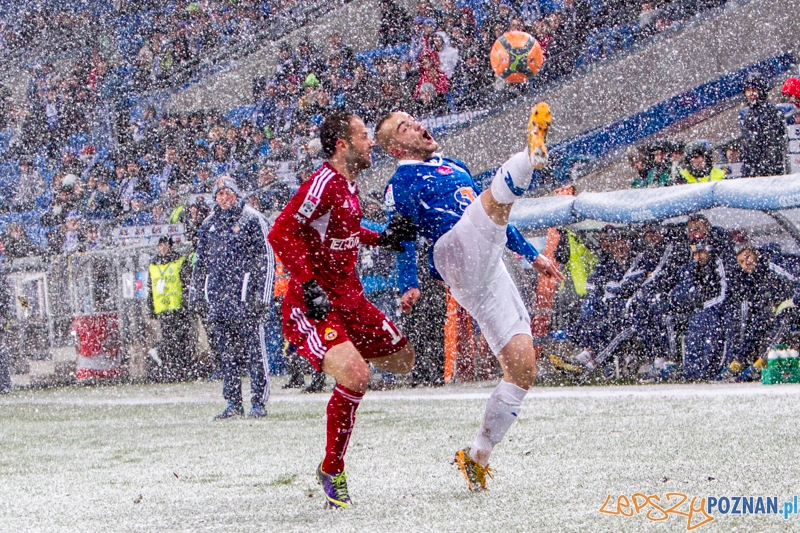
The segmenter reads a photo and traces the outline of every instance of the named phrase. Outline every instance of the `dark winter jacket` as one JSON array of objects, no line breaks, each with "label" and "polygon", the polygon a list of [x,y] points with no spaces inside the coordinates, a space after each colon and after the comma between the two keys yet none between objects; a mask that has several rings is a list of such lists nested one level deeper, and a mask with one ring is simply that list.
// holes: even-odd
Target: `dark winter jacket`
[{"label": "dark winter jacket", "polygon": [[740,143],[744,177],[781,175],[785,173],[785,165],[784,161],[787,148],[787,139],[784,119],[780,111],[772,104],[762,100],[742,110],[739,115],[739,121],[741,130]]},{"label": "dark winter jacket", "polygon": [[644,257],[641,268],[647,272],[647,278],[642,284],[642,291],[644,295],[651,298],[658,294],[667,295],[679,283],[681,271],[690,259],[687,246],[682,242],[665,241],[659,245],[651,247],[643,252]]},{"label": "dark winter jacket", "polygon": [[713,254],[704,266],[692,260],[681,270],[679,283],[670,293],[670,303],[674,311],[680,313],[691,313],[712,308],[720,308],[725,303],[728,296],[728,280],[729,274],[721,257],[717,254]]},{"label": "dark winter jacket", "polygon": [[762,310],[777,305],[784,300],[792,297],[796,287],[796,282],[786,277],[786,272],[781,268],[760,257],[754,273],[749,273],[740,268],[735,268],[731,276],[729,292],[729,300],[732,305],[738,305],[746,301],[753,309]]},{"label": "dark winter jacket", "polygon": [[197,259],[192,277],[189,299],[190,306],[199,307],[203,298],[208,308],[208,321],[230,320],[235,321],[256,319],[269,309],[271,303],[275,268],[273,251],[267,240],[270,225],[262,214],[241,202],[226,211],[216,207],[212,215],[207,218],[200,228],[198,236]]}]

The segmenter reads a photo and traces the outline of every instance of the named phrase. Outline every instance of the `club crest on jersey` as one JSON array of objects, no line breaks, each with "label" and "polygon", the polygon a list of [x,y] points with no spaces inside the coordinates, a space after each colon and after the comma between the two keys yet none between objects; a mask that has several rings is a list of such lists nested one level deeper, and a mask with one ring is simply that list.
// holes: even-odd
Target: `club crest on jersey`
[{"label": "club crest on jersey", "polygon": [[444,175],[448,175],[454,173],[453,169],[448,166],[444,165],[440,166],[436,169],[439,174]]},{"label": "club crest on jersey", "polygon": [[333,328],[327,327],[324,333],[324,339],[327,341],[332,341],[336,339],[338,335],[338,333]]},{"label": "club crest on jersey", "polygon": [[476,197],[474,190],[470,187],[460,187],[454,194],[455,199],[459,203],[462,208],[466,208],[470,204],[475,201]]},{"label": "club crest on jersey", "polygon": [[298,211],[301,214],[306,217],[310,217],[313,213],[320,201],[320,199],[310,194],[308,194],[305,199]]}]

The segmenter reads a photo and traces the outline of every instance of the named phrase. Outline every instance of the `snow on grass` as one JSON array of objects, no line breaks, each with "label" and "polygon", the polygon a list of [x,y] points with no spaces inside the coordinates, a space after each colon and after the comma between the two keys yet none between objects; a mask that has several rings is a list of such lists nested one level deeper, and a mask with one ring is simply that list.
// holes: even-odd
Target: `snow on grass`
[{"label": "snow on grass", "polygon": [[[267,420],[210,420],[223,406],[219,382],[169,385],[134,385],[16,392],[0,401],[0,531],[95,532],[207,531],[232,533],[256,531],[435,532],[686,531],[686,520],[676,515],[663,523],[651,522],[643,516],[610,516],[598,512],[607,495],[684,493],[690,496],[778,496],[780,506],[799,492],[797,414],[800,386],[696,385],[606,387],[537,387],[530,392],[518,421],[491,458],[496,474],[488,493],[472,494],[451,462],[454,451],[470,443],[493,384],[487,383],[369,393],[360,407],[348,457],[350,489],[356,505],[348,511],[327,512],[313,474],[324,450],[324,413],[328,394],[303,395],[274,387]],[[713,522],[695,531],[800,531],[800,517],[716,515]]]}]

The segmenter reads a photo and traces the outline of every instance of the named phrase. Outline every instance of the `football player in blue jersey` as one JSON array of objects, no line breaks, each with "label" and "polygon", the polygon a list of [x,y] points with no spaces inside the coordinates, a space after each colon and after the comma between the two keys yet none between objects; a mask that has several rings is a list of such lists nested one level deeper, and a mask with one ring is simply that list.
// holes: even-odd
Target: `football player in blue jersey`
[{"label": "football player in blue jersey", "polygon": [[[429,255],[431,274],[446,283],[457,302],[475,318],[503,370],[503,379],[490,397],[480,429],[471,446],[457,452],[455,459],[471,490],[480,491],[486,489],[486,479],[492,472],[488,465],[491,450],[501,440],[519,413],[523,399],[535,378],[536,360],[527,310],[502,260],[505,246],[526,257],[541,274],[561,280],[563,276],[549,260],[537,252],[508,221],[513,203],[529,189],[534,174],[547,164],[546,134],[551,120],[549,105],[540,101],[534,108],[528,122],[527,149],[514,155],[499,168],[489,188],[478,196],[477,187],[466,165],[460,161],[444,157],[437,153],[439,145],[426,129],[409,114],[399,111],[391,113],[376,125],[376,139],[383,150],[398,160],[398,168],[386,187],[384,200],[393,213],[392,225],[415,225],[419,234],[433,243]],[[415,242],[408,241],[398,259],[399,277],[403,309],[408,312],[420,296],[416,275]]]}]

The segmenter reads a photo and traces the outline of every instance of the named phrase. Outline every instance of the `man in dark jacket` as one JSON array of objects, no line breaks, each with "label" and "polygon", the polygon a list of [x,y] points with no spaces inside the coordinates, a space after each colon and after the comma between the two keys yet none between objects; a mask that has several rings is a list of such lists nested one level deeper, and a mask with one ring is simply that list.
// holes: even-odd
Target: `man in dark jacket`
[{"label": "man in dark jacket", "polygon": [[796,278],[782,268],[772,263],[766,254],[756,249],[743,238],[735,244],[737,264],[731,274],[728,302],[729,310],[726,314],[725,351],[722,362],[724,376],[736,376],[760,358],[765,361],[771,334],[777,327],[775,308],[782,302],[791,298],[797,288]]},{"label": "man in dark jacket", "polygon": [[672,308],[689,313],[688,328],[685,337],[685,351],[683,371],[683,378],[690,381],[706,380],[715,376],[720,364],[724,343],[724,315],[729,274],[719,251],[712,243],[711,239],[703,239],[691,245],[692,259],[682,270],[679,284],[670,292],[670,301]]},{"label": "man in dark jacket", "polygon": [[268,312],[272,297],[275,267],[273,251],[267,240],[269,224],[262,214],[247,205],[242,198],[235,180],[226,174],[215,179],[213,194],[216,204],[213,214],[206,219],[199,230],[196,261],[190,292],[190,305],[197,307],[204,296],[208,309],[208,317],[222,362],[223,380],[223,395],[228,402],[226,409],[215,418],[222,419],[243,415],[240,365],[246,362],[251,381],[251,408],[249,416],[256,418],[266,416],[265,404],[269,396],[269,380],[267,372],[267,357],[263,335],[262,317]]},{"label": "man in dark jacket", "polygon": [[14,310],[4,265],[0,264],[0,394],[8,394],[12,388],[9,366],[9,355],[8,350],[10,338],[9,337],[8,325],[11,319]]},{"label": "man in dark jacket", "polygon": [[777,107],[767,101],[768,93],[767,81],[759,73],[753,73],[747,76],[744,86],[744,93],[749,105],[740,112],[739,117],[741,132],[740,140],[741,144],[741,156],[743,163],[743,177],[781,175],[785,173],[785,155],[787,151],[787,137],[784,119]]},{"label": "man in dark jacket", "polygon": [[191,276],[191,268],[188,260],[173,250],[171,237],[160,237],[157,247],[158,253],[151,261],[149,267],[150,290],[148,292],[148,307],[151,317],[158,319],[161,331],[161,341],[156,349],[151,350],[150,354],[157,366],[152,368],[152,377],[158,381],[176,381],[188,377],[193,357],[192,323],[185,305],[185,294],[188,289]]}]

